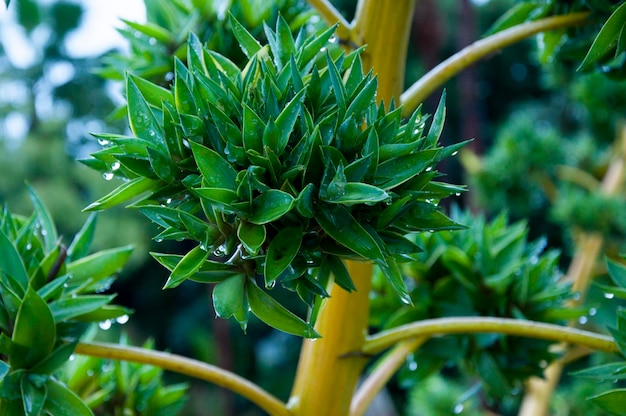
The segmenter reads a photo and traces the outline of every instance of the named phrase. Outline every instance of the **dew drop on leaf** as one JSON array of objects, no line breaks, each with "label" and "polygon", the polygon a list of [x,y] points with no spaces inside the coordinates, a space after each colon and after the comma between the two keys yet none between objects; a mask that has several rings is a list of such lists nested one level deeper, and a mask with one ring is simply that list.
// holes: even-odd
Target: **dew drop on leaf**
[{"label": "dew drop on leaf", "polygon": [[111,164],[111,170],[114,171],[118,170],[119,169],[121,165],[120,166],[120,162],[116,161]]},{"label": "dew drop on leaf", "polygon": [[112,324],[112,322],[111,321],[107,319],[98,323],[99,328],[106,331],[107,330],[111,328]]},{"label": "dew drop on leaf", "polygon": [[607,299],[614,299],[615,295],[614,293],[606,292],[605,294],[604,292],[604,297]]},{"label": "dew drop on leaf", "polygon": [[593,307],[589,309],[589,316],[595,316],[597,313],[597,309]]},{"label": "dew drop on leaf", "polygon": [[454,411],[454,414],[458,414],[462,413],[464,409],[464,405],[461,403],[457,403],[459,404],[456,404],[453,411]]},{"label": "dew drop on leaf", "polygon": [[585,323],[586,325],[588,321],[588,317],[586,316],[580,316],[578,320],[579,324],[584,325]]},{"label": "dew drop on leaf", "polygon": [[127,323],[129,320],[129,316],[127,315],[123,315],[121,316],[116,318],[115,320],[117,323],[122,325]]},{"label": "dew drop on leaf", "polygon": [[113,179],[114,175],[112,172],[104,172],[102,175],[105,180],[109,181]]},{"label": "dew drop on leaf", "polygon": [[110,144],[110,141],[106,139],[100,138],[99,137],[98,142],[101,146],[106,146]]}]

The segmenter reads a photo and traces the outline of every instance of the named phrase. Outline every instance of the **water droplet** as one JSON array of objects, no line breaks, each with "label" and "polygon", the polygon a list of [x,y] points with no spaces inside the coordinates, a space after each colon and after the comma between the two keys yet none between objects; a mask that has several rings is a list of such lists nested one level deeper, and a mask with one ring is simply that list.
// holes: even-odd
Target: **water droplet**
[{"label": "water droplet", "polygon": [[335,43],[339,40],[338,39],[335,35],[331,35],[330,39],[329,37],[329,42],[331,43]]},{"label": "water droplet", "polygon": [[276,281],[274,280],[266,284],[266,288],[269,289],[273,289],[275,287],[276,283]]},{"label": "water droplet", "polygon": [[451,155],[452,156],[456,156],[458,153],[458,151],[454,151]]},{"label": "water droplet", "polygon": [[322,47],[320,50],[321,54],[322,53],[326,52],[327,48],[326,47]]},{"label": "water droplet", "polygon": [[157,41],[156,38],[152,37],[150,37],[149,40],[149,44],[152,45],[156,45]]},{"label": "water droplet", "polygon": [[65,288],[69,287],[68,283],[64,283],[63,286]]},{"label": "water droplet", "polygon": [[588,317],[586,316],[580,316],[578,320],[579,324],[584,325],[585,323],[586,325],[588,321]]},{"label": "water droplet", "polygon": [[158,243],[162,242],[163,240],[164,239],[160,237],[156,237],[155,239],[154,237],[154,241]]},{"label": "water droplet", "polygon": [[514,396],[516,396],[520,394],[521,392],[520,388],[515,387],[511,390],[511,394]]},{"label": "water droplet", "polygon": [[105,330],[105,331],[111,328],[112,324],[111,320],[108,320],[107,318],[107,320],[99,322],[98,327],[99,325],[100,329]]},{"label": "water droplet", "polygon": [[578,293],[574,293],[572,297],[573,299],[573,300],[577,301],[581,299],[581,297],[580,293],[576,292]]},{"label": "water droplet", "polygon": [[408,366],[408,367],[410,371],[416,371],[418,367],[418,365],[416,361],[411,361]]},{"label": "water droplet", "polygon": [[122,325],[128,322],[129,320],[129,315],[123,315],[121,316],[116,318],[115,320],[117,323]]},{"label": "water droplet", "polygon": [[604,297],[607,299],[614,299],[615,295],[614,293],[606,292],[605,294],[604,292]]},{"label": "water droplet", "polygon": [[457,197],[462,195],[460,194],[462,193],[458,192],[454,194],[456,195],[454,196],[458,196]]},{"label": "water droplet", "polygon": [[539,260],[537,256],[532,256],[529,261],[531,265],[532,264],[537,264]]},{"label": "water droplet", "polygon": [[408,305],[412,303],[411,302],[410,298],[402,296],[401,295],[400,299],[403,303]]},{"label": "water droplet", "polygon": [[541,360],[539,363],[540,368],[544,368],[543,369],[547,368],[548,364],[549,363],[545,360]]},{"label": "water droplet", "polygon": [[27,251],[31,250],[32,249],[32,245],[29,241],[25,247]]},{"label": "water droplet", "polygon": [[111,170],[114,171],[118,170],[119,169],[121,165],[120,162],[116,161],[111,164]]},{"label": "water droplet", "polygon": [[69,361],[74,361],[76,357],[75,356],[74,354],[71,354],[69,358]]},{"label": "water droplet", "polygon": [[464,409],[464,405],[461,403],[457,403],[459,404],[456,404],[453,410],[454,412],[454,414],[458,414],[462,413]]},{"label": "water droplet", "polygon": [[104,172],[102,175],[105,180],[109,181],[113,179],[114,175],[114,173],[110,172]]},{"label": "water droplet", "polygon": [[94,372],[92,369],[89,369],[86,373],[87,376],[89,377],[93,377],[95,373]]},{"label": "water droplet", "polygon": [[47,234],[47,230],[43,228],[41,230],[41,234],[42,236],[46,236]]},{"label": "water droplet", "polygon": [[98,143],[102,146],[106,146],[110,144],[111,142],[109,140],[101,138],[98,138]]},{"label": "water droplet", "polygon": [[589,309],[589,316],[595,316],[597,313],[597,309],[593,307]]},{"label": "water droplet", "polygon": [[432,170],[432,166],[431,168],[430,166],[425,169],[426,172],[430,172]]},{"label": "water droplet", "polygon": [[172,198],[167,198],[166,203],[166,204],[170,205],[168,204],[171,204],[172,200]]}]

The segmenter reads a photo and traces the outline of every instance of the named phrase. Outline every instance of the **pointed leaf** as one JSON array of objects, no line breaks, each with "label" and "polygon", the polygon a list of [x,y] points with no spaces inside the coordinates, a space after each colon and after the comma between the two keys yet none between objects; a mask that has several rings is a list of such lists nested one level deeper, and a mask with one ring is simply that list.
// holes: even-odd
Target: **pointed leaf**
[{"label": "pointed leaf", "polygon": [[47,399],[44,406],[44,410],[49,414],[57,416],[93,416],[92,412],[77,395],[61,384],[53,379],[49,379],[46,384],[47,392]]},{"label": "pointed leaf", "polygon": [[56,227],[48,210],[39,198],[32,187],[28,185],[28,190],[36,213],[39,220],[39,224],[41,228],[41,233],[44,239],[46,253],[54,249],[58,238]]},{"label": "pointed leaf", "polygon": [[315,218],[324,231],[337,242],[368,260],[377,260],[384,264],[384,255],[381,249],[373,238],[359,223],[350,213],[345,207],[338,205],[328,205],[320,207],[316,213]]},{"label": "pointed leaf", "polygon": [[291,334],[308,338],[319,338],[320,336],[311,326],[288,310],[261,289],[253,282],[253,281],[248,280],[246,284],[246,291],[251,310],[260,320],[273,327],[284,332]]},{"label": "pointed leaf", "polygon": [[28,284],[28,277],[26,269],[16,248],[4,233],[3,231],[0,231],[0,271],[12,277],[14,281],[18,284],[22,291],[22,295],[26,291]]},{"label": "pointed leaf", "polygon": [[279,277],[281,273],[287,269],[299,251],[302,240],[302,227],[285,227],[271,241],[266,255],[264,273],[265,281],[267,286],[271,286],[275,280]]},{"label": "pointed leaf", "polygon": [[92,283],[96,283],[117,273],[127,262],[133,250],[133,246],[125,246],[117,248],[111,249],[101,251],[74,261],[67,265],[67,271],[72,277],[68,283],[69,287],[76,287],[82,285],[88,278]]},{"label": "pointed leaf", "polygon": [[145,177],[138,177],[123,184],[105,196],[87,206],[83,211],[94,211],[107,209],[120,204],[138,196],[147,191],[154,189],[161,182]]},{"label": "pointed leaf", "polygon": [[22,399],[24,407],[24,412],[26,416],[38,416],[42,413],[43,407],[47,397],[47,390],[45,384],[37,386],[30,382],[28,376],[26,376],[21,379],[21,387]]},{"label": "pointed leaf", "polygon": [[440,137],[444,127],[446,112],[445,102],[446,98],[446,94],[445,89],[441,97],[439,104],[434,116],[426,139],[425,148],[426,149],[436,146],[439,138]]},{"label": "pointed leaf", "polygon": [[362,204],[373,205],[374,203],[392,199],[391,196],[383,190],[375,186],[363,183],[350,182],[345,184],[343,192],[337,197],[326,199],[326,201],[347,206],[358,204]]},{"label": "pointed leaf", "polygon": [[577,70],[585,70],[590,68],[595,63],[607,55],[616,47],[618,39],[626,21],[626,3],[619,6],[611,15],[598,33],[585,57]]},{"label": "pointed leaf", "polygon": [[188,252],[176,266],[172,271],[164,287],[164,289],[174,288],[197,272],[201,267],[208,257],[209,253],[201,248],[200,246],[197,246]]},{"label": "pointed leaf", "polygon": [[618,287],[626,289],[626,265],[617,262],[611,259],[606,258],[606,265],[610,276],[613,281]]},{"label": "pointed leaf", "polygon": [[229,13],[229,22],[231,25],[233,33],[237,40],[241,49],[248,58],[252,58],[262,47],[260,43],[245,29],[233,15]]},{"label": "pointed leaf", "polygon": [[290,134],[293,129],[296,122],[302,106],[302,103],[305,97],[305,89],[298,92],[284,108],[278,116],[275,121],[278,132],[278,143],[276,153],[279,157],[283,153],[289,141]]},{"label": "pointed leaf", "polygon": [[29,288],[26,293],[18,311],[12,336],[13,345],[11,354],[9,358],[12,369],[28,368],[36,364],[48,356],[52,351],[56,337],[56,328],[52,313],[49,307],[33,289]]},{"label": "pointed leaf", "polygon": [[264,225],[256,225],[242,220],[237,230],[237,235],[246,250],[252,255],[256,255],[266,239],[266,229]]},{"label": "pointed leaf", "polygon": [[67,255],[69,262],[85,256],[88,252],[95,233],[97,214],[92,212],[77,234],[74,237],[67,251]]},{"label": "pointed leaf", "polygon": [[253,200],[253,212],[248,221],[254,224],[263,224],[277,220],[291,210],[294,205],[295,200],[289,193],[274,189],[270,189]]},{"label": "pointed leaf", "polygon": [[165,155],[169,155],[168,149],[164,138],[162,129],[154,114],[133,78],[129,76],[127,79],[127,84],[126,88],[128,104],[128,116],[130,127],[134,135],[138,137],[149,141],[155,149],[159,151]]},{"label": "pointed leaf", "polygon": [[230,163],[226,161],[223,157],[213,150],[192,141],[191,143],[193,154],[199,169],[209,187],[229,189],[236,190],[236,177],[237,173],[233,168]]},{"label": "pointed leaf", "polygon": [[112,295],[88,295],[84,296],[78,296],[60,299],[50,304],[50,309],[54,317],[54,321],[58,323],[72,319],[80,319],[80,317],[96,310],[109,303],[116,296]]},{"label": "pointed leaf", "polygon": [[589,398],[588,400],[603,410],[608,412],[614,415],[626,415],[626,409],[624,408],[624,404],[626,401],[626,389],[622,388],[620,389],[614,389]]},{"label": "pointed leaf", "polygon": [[212,293],[212,297],[215,310],[218,317],[226,319],[229,318],[240,311],[244,304],[245,296],[244,288],[245,278],[243,275],[236,275],[226,279],[215,286]]}]

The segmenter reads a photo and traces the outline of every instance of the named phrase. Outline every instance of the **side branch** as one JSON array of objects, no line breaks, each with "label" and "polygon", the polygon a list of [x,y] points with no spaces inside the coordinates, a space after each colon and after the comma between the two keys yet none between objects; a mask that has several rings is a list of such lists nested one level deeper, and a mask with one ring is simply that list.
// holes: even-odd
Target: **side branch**
[{"label": "side branch", "polygon": [[351,29],[351,25],[328,0],[308,0],[308,3],[317,10],[317,11],[328,24],[331,25],[338,23],[337,33],[339,37],[349,39]]},{"label": "side branch", "polygon": [[371,336],[367,339],[361,352],[365,354],[376,354],[401,341],[418,337],[425,337],[455,334],[482,333],[497,333],[515,336],[537,338],[580,345],[607,352],[615,352],[619,350],[611,337],[583,330],[551,324],[507,318],[481,317],[456,317],[431,319],[408,324]]},{"label": "side branch", "polygon": [[377,395],[391,378],[406,361],[408,356],[428,340],[425,336],[398,343],[380,362],[371,374],[365,380],[357,391],[352,400],[350,414],[350,416],[360,416],[364,415],[370,405]]},{"label": "side branch", "polygon": [[223,369],[200,361],[164,352],[151,350],[143,348],[104,343],[79,343],[75,349],[75,353],[96,357],[129,361],[157,366],[163,369],[204,380],[228,389],[243,396],[259,406],[269,414],[279,416],[289,416],[290,414],[284,403],[252,382]]},{"label": "side branch", "polygon": [[584,12],[546,18],[531,22],[520,24],[477,41],[466,47],[438,65],[422,77],[401,95],[400,103],[404,105],[403,115],[408,115],[434,91],[451,78],[480,59],[503,48],[541,32],[580,25],[586,21],[589,14]]}]

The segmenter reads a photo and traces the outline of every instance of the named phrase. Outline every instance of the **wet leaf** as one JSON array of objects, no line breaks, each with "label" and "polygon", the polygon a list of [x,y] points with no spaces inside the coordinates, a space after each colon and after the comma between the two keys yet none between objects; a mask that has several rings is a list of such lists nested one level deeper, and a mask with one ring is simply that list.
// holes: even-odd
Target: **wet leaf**
[{"label": "wet leaf", "polygon": [[101,251],[69,263],[66,270],[72,277],[68,282],[68,288],[74,288],[79,286],[89,279],[92,285],[117,273],[127,262],[133,250],[132,245]]},{"label": "wet leaf", "polygon": [[26,291],[28,284],[28,275],[21,257],[13,244],[1,230],[0,232],[0,257],[0,270],[10,276],[18,284],[22,294]]},{"label": "wet leaf", "polygon": [[59,323],[71,319],[80,319],[80,317],[94,311],[107,304],[116,296],[112,295],[85,295],[59,299],[50,304],[50,309],[54,317],[55,322]]},{"label": "wet leaf", "polygon": [[229,22],[232,26],[233,32],[238,42],[241,49],[248,58],[250,58],[256,54],[262,47],[258,41],[245,29],[233,15],[229,13]]},{"label": "wet leaf", "polygon": [[609,54],[617,45],[617,41],[626,22],[626,3],[619,6],[611,15],[598,33],[585,57],[577,70],[583,71],[588,69],[595,63]]},{"label": "wet leaf", "polygon": [[253,281],[249,280],[246,283],[246,291],[251,310],[260,320],[273,327],[284,332],[291,334],[308,338],[318,338],[321,336],[308,324],[288,310],[261,289],[253,282]]},{"label": "wet leaf", "polygon": [[266,229],[264,225],[253,224],[245,221],[242,221],[239,226],[237,231],[237,235],[246,250],[252,255],[256,255],[266,239]]},{"label": "wet leaf", "polygon": [[172,271],[164,287],[164,289],[174,288],[190,277],[199,270],[208,257],[209,253],[201,248],[200,246],[197,246],[188,252],[176,266]]},{"label": "wet leaf", "polygon": [[41,231],[45,244],[45,249],[46,253],[54,249],[58,238],[56,227],[48,210],[46,207],[37,195],[32,187],[28,186],[29,194],[39,221],[39,226],[41,227]]},{"label": "wet leaf", "polygon": [[48,356],[52,351],[56,337],[56,328],[52,313],[45,301],[30,287],[26,293],[18,311],[12,336],[13,345],[11,354],[9,358],[12,369],[29,368],[33,366]]},{"label": "wet leaf", "polygon": [[74,237],[67,251],[67,257],[70,262],[78,259],[87,255],[88,252],[95,233],[97,214],[92,212],[77,234]]},{"label": "wet leaf", "polygon": [[192,150],[199,169],[208,187],[228,189],[236,190],[236,179],[237,173],[232,167],[230,163],[226,161],[223,157],[213,150],[194,142],[191,142]]},{"label": "wet leaf", "polygon": [[94,211],[107,209],[120,204],[138,196],[147,191],[154,189],[160,182],[146,177],[138,177],[123,184],[105,196],[87,206],[83,211]]},{"label": "wet leaf", "polygon": [[44,406],[45,411],[52,415],[59,416],[93,416],[92,412],[77,395],[61,384],[53,379],[49,379],[46,384],[47,392],[47,399]]},{"label": "wet leaf", "polygon": [[215,286],[213,290],[212,297],[215,310],[218,317],[228,319],[243,308],[245,301],[245,294],[244,289],[245,277],[242,275],[236,275],[226,279]]},{"label": "wet leaf", "polygon": [[285,227],[271,241],[266,254],[264,273],[266,286],[271,286],[275,280],[279,277],[281,273],[287,269],[298,253],[302,240],[302,227]]},{"label": "wet leaf", "polygon": [[623,389],[614,389],[589,398],[588,400],[605,411],[609,412],[614,415],[626,415],[626,409],[624,408],[624,404],[626,401],[626,389],[622,388]]},{"label": "wet leaf", "polygon": [[253,210],[252,214],[248,219],[248,221],[254,224],[263,224],[277,220],[291,210],[294,204],[295,200],[290,194],[276,189],[270,189],[253,200]]},{"label": "wet leaf", "polygon": [[24,412],[26,416],[39,416],[41,413],[47,397],[47,392],[46,385],[37,386],[30,382],[28,376],[24,376],[21,381],[21,387],[22,399],[24,407]]}]

